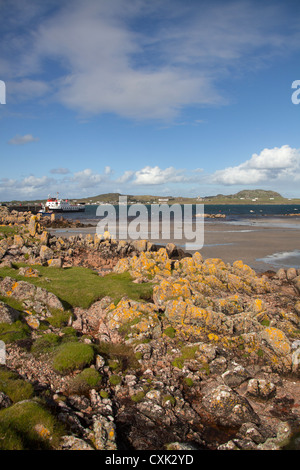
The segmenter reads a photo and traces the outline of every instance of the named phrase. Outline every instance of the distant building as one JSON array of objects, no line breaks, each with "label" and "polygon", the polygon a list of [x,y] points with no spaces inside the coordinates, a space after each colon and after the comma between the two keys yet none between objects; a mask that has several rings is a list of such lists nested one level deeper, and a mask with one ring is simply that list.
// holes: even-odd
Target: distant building
[{"label": "distant building", "polygon": [[167,202],[170,200],[167,198],[162,198],[157,200],[160,202]]}]

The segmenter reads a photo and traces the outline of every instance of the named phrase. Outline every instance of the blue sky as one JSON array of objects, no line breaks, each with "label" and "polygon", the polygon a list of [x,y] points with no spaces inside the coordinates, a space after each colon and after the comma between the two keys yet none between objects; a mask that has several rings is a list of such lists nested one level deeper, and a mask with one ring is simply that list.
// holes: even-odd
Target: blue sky
[{"label": "blue sky", "polygon": [[57,192],[63,197],[86,197],[104,193],[204,196],[221,193],[230,194],[243,189],[273,189],[288,197],[300,197],[300,105],[292,103],[292,83],[300,78],[300,3],[296,1],[279,1],[125,0],[0,0],[0,79],[6,84],[6,104],[0,104],[0,200],[44,198]]}]

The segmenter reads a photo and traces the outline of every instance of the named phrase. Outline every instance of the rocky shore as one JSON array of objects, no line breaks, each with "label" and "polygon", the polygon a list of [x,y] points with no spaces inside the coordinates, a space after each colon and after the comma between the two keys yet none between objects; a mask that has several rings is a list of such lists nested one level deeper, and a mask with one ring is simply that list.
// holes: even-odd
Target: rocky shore
[{"label": "rocky shore", "polygon": [[[0,368],[0,449],[127,450],[272,450],[299,448],[300,412],[299,378],[300,374],[300,270],[292,268],[258,274],[241,260],[229,264],[218,258],[203,258],[202,253],[187,254],[172,244],[161,247],[144,240],[130,242],[113,240],[107,232],[103,236],[77,235],[66,238],[49,235],[49,223],[29,214],[13,214],[0,207],[0,309],[0,340],[5,342],[5,361]],[[127,294],[118,299],[102,294],[87,306],[66,304],[64,299],[53,293],[54,273],[63,277],[73,267],[85,267],[104,282],[108,275],[127,283],[136,288],[148,287],[148,294],[134,300]],[[37,282],[46,272],[49,276],[47,287],[40,287]],[[25,421],[31,422],[24,432]]]}]

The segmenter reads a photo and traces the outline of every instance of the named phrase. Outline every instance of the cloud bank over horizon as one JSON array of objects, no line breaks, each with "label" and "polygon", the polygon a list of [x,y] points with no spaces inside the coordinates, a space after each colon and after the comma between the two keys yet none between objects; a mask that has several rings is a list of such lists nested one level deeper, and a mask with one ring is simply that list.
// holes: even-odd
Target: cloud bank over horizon
[{"label": "cloud bank over horizon", "polygon": [[[63,187],[64,197],[90,197],[109,192],[119,192],[125,194],[141,194],[141,187],[147,194],[158,195],[180,195],[182,190],[182,184],[188,182],[193,184],[193,190],[189,197],[205,196],[210,195],[215,184],[221,184],[228,188],[232,187],[233,191],[248,188],[256,190],[259,184],[260,189],[272,189],[276,191],[280,188],[282,183],[289,183],[291,191],[298,186],[300,179],[300,149],[291,148],[287,145],[270,149],[265,148],[258,154],[253,154],[250,159],[236,166],[218,170],[212,174],[205,174],[202,169],[187,170],[183,168],[179,169],[173,167],[161,168],[157,166],[152,167],[148,165],[138,170],[127,170],[120,176],[116,175],[114,170],[109,166],[104,167],[101,174],[89,168],[73,173],[67,168],[49,169],[49,174],[57,176],[38,176],[31,175],[18,180],[5,178],[0,178],[0,200],[6,194],[10,194],[13,199],[22,199],[26,196],[30,199],[42,199],[46,197],[45,191],[52,194],[60,192]],[[293,192],[284,192],[288,197]]]}]

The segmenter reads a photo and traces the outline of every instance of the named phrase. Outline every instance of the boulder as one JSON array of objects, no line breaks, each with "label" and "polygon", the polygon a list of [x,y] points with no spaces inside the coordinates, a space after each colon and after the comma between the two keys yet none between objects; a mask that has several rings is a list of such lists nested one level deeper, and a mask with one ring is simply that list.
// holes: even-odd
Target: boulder
[{"label": "boulder", "polygon": [[297,270],[294,268],[288,268],[286,274],[288,280],[292,280],[297,277]]},{"label": "boulder", "polygon": [[247,421],[256,424],[260,424],[260,418],[255,412],[247,399],[241,396],[226,385],[219,385],[212,388],[208,388],[207,392],[203,395],[202,403],[207,412],[211,415],[212,419],[216,421],[217,424],[228,427],[240,426]]},{"label": "boulder", "polygon": [[57,268],[61,268],[63,263],[61,258],[52,258],[47,261],[48,265],[48,266]]},{"label": "boulder", "polygon": [[180,278],[174,282],[171,282],[167,280],[163,280],[160,284],[154,287],[153,292],[153,299],[155,304],[159,307],[164,307],[167,301],[173,299],[178,298],[188,299],[186,298],[191,298],[192,294],[189,282],[185,279],[180,279]]},{"label": "boulder", "polygon": [[9,277],[5,277],[0,283],[0,293],[4,296],[10,296],[18,300],[23,301],[39,302],[44,305],[51,309],[65,310],[60,300],[53,293],[49,292],[45,289],[35,286],[25,281],[17,281]]},{"label": "boulder", "polygon": [[231,367],[225,372],[222,374],[222,378],[226,385],[230,387],[236,387],[250,378],[250,374],[243,366],[236,363],[233,363]]},{"label": "boulder", "polygon": [[273,370],[282,373],[287,373],[291,371],[292,365],[292,358],[291,347],[290,342],[287,337],[283,331],[277,328],[271,327],[267,327],[258,333],[258,338],[260,342],[263,353],[270,364]]},{"label": "boulder", "polygon": [[296,276],[298,277],[293,278],[293,282],[295,287],[299,294],[300,294],[300,276]]},{"label": "boulder", "polygon": [[18,274],[21,276],[28,277],[39,277],[39,272],[31,267],[21,267],[19,270]]},{"label": "boulder", "polygon": [[290,439],[291,439],[293,432],[292,428],[288,422],[282,422],[278,424],[276,437],[272,437],[267,439],[264,443],[258,445],[258,450],[262,450],[266,451],[273,450],[281,450],[284,446],[288,444]]},{"label": "boulder", "polygon": [[258,379],[254,378],[250,380],[249,381],[247,385],[247,394],[253,396],[260,398],[267,399],[273,397],[276,393],[276,386],[270,381],[263,379]]},{"label": "boulder", "polygon": [[21,301],[30,298],[34,297],[36,291],[36,287],[34,285],[24,281],[17,281],[7,276],[0,284],[0,290],[4,296],[10,296],[16,299]]},{"label": "boulder", "polygon": [[1,301],[0,302],[0,323],[7,323],[11,324],[13,323],[19,318],[20,312],[16,310],[8,305]]},{"label": "boulder", "polygon": [[43,245],[48,246],[49,242],[50,235],[49,234],[47,231],[43,231],[41,235],[40,234],[40,239],[41,245]]},{"label": "boulder", "polygon": [[7,251],[7,245],[5,246],[6,245],[1,245],[0,248],[0,259],[2,259],[5,255]]},{"label": "boulder", "polygon": [[293,352],[292,357],[292,372],[297,373],[299,373],[300,369],[300,347]]},{"label": "boulder", "polygon": [[103,416],[97,416],[94,420],[93,427],[94,443],[97,450],[107,450],[105,451],[113,450],[117,450],[116,437],[116,430],[114,422]]},{"label": "boulder", "polygon": [[178,255],[178,250],[175,244],[171,243],[168,243],[166,246],[166,250],[170,258],[179,256]]},{"label": "boulder", "polygon": [[37,317],[33,315],[27,315],[25,318],[25,320],[29,327],[35,330],[39,329],[40,323]]},{"label": "boulder", "polygon": [[[80,450],[86,451],[95,450],[92,446],[82,439],[72,436],[63,436],[61,442],[61,446],[62,450],[68,450],[75,451]],[[53,213],[51,216],[54,215]]]},{"label": "boulder", "polygon": [[45,245],[42,245],[40,249],[40,251],[39,255],[41,259],[41,261],[47,261],[53,258],[54,257],[54,253],[53,250]]},{"label": "boulder", "polygon": [[205,328],[207,332],[213,332],[225,334],[231,334],[233,331],[233,326],[232,319],[220,312],[215,312],[210,309],[206,309],[197,307],[190,302],[186,302],[180,299],[176,300],[171,300],[167,301],[165,311],[165,317],[175,328],[180,326],[182,333],[193,333],[194,335],[201,334],[201,330]]},{"label": "boulder", "polygon": [[25,243],[24,240],[21,235],[17,234],[15,235],[14,236],[14,242],[13,242],[14,244],[20,246],[21,248],[24,244]]},{"label": "boulder", "polygon": [[288,339],[283,331],[273,327],[265,327],[259,334],[260,339],[266,343],[274,352],[277,356],[286,356],[290,353],[291,349],[290,343]]},{"label": "boulder", "polygon": [[131,244],[133,247],[135,251],[139,252],[143,252],[147,251],[147,247],[149,242],[146,240],[135,240],[131,242]]},{"label": "boulder", "polygon": [[0,263],[0,267],[2,268],[4,267],[13,268],[13,265],[11,261],[7,259],[5,260]]},{"label": "boulder", "polygon": [[36,215],[32,215],[30,218],[28,226],[28,229],[31,236],[34,237],[40,232],[40,226],[38,222],[38,219]]}]

